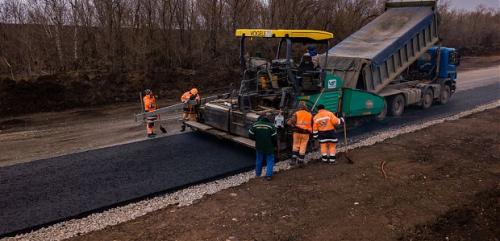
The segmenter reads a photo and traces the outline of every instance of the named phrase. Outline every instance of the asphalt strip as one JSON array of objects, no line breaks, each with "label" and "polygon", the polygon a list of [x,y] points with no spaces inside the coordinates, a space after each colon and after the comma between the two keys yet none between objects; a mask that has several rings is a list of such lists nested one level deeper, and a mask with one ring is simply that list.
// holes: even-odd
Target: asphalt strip
[{"label": "asphalt strip", "polygon": [[[200,199],[205,195],[210,195],[225,189],[241,185],[254,178],[254,171],[248,171],[210,182],[196,185],[170,193],[107,210],[99,213],[94,213],[82,218],[65,221],[31,232],[1,239],[2,241],[11,240],[61,240],[103,229],[107,227],[126,222],[167,207],[171,205],[184,206],[189,206],[195,201]],[[371,145],[400,135],[417,131],[421,129],[448,121],[456,120],[463,117],[490,109],[496,108],[500,106],[500,99],[494,102],[476,107],[470,110],[461,112],[450,116],[427,121],[387,130],[375,133],[371,136],[352,144],[348,145],[348,150]],[[274,167],[277,172],[290,169],[288,162],[280,162]],[[341,146],[338,152],[343,152],[347,149]],[[308,156],[314,158],[317,156]]]}]

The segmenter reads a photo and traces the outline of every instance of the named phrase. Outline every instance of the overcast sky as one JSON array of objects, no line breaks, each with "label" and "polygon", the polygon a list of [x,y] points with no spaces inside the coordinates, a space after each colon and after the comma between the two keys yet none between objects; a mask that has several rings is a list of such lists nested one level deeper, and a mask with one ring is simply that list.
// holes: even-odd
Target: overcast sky
[{"label": "overcast sky", "polygon": [[487,7],[489,7],[499,9],[500,7],[500,0],[449,0],[450,2],[451,7],[465,9],[473,9],[477,7],[477,6],[481,4]]}]

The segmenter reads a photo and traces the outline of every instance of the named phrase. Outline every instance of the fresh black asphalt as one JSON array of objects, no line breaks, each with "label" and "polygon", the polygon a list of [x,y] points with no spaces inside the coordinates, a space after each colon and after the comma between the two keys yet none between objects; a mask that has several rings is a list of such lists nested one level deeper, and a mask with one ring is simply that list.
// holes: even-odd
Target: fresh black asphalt
[{"label": "fresh black asphalt", "polygon": [[[0,168],[0,237],[42,226],[72,217],[82,216],[95,211],[101,210],[121,204],[181,188],[193,184],[213,179],[252,168],[254,164],[252,151],[243,147],[225,142],[212,137],[193,133],[182,134],[100,149]],[[349,130],[350,141],[357,141],[372,133],[455,114],[500,99],[500,86],[496,84],[456,93],[447,105],[436,105],[427,110],[409,108],[402,117],[390,118],[382,123],[370,122]]]},{"label": "fresh black asphalt", "polygon": [[0,235],[35,227],[71,217],[80,216],[92,211],[101,209],[125,202],[180,188],[187,185],[219,177],[252,168],[254,164],[253,151],[243,147],[220,141],[210,136],[201,136],[195,133],[181,134],[90,151],[0,168]]}]

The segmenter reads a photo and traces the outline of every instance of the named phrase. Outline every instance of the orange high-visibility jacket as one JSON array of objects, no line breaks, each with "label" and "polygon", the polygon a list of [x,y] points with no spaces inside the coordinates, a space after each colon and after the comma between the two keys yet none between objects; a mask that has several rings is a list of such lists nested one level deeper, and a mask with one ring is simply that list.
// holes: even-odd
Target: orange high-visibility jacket
[{"label": "orange high-visibility jacket", "polygon": [[335,116],[336,115],[331,112],[323,109],[318,111],[318,113],[314,116],[313,121],[313,133],[323,132],[328,131],[335,130],[335,126],[340,124],[340,119]]},{"label": "orange high-visibility jacket", "polygon": [[[185,104],[184,105],[183,109],[184,113],[195,113],[195,109],[193,105],[189,101],[192,96],[193,96],[191,92],[190,91],[186,91],[181,97],[181,101]],[[195,98],[195,99],[198,105],[200,102],[201,97],[197,94]]]},{"label": "orange high-visibility jacket", "polygon": [[313,118],[311,113],[305,110],[299,110],[295,112],[293,118],[295,121],[294,126],[302,130],[305,130],[309,132],[312,132],[312,118]]},{"label": "orange high-visibility jacket", "polygon": [[147,112],[151,112],[156,110],[157,108],[156,101],[155,97],[150,95],[147,95],[143,97],[144,110]]},{"label": "orange high-visibility jacket", "polygon": [[[190,91],[188,91],[184,93],[181,97],[181,102],[185,102],[189,100],[190,99],[192,95]],[[197,94],[195,98],[196,101],[200,101],[200,96]]]}]

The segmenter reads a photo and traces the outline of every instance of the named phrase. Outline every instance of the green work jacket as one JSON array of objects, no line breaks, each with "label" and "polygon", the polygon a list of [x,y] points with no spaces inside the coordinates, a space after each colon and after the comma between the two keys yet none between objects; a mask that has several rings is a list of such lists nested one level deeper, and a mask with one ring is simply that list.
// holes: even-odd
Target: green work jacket
[{"label": "green work jacket", "polygon": [[277,135],[277,130],[271,122],[265,120],[261,120],[254,123],[248,132],[250,139],[255,140],[256,150],[264,154],[274,154],[274,150],[276,145]]}]

